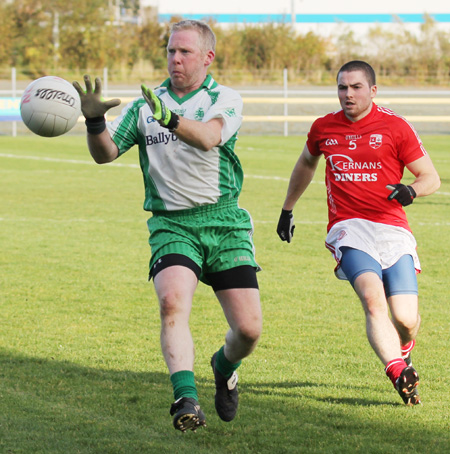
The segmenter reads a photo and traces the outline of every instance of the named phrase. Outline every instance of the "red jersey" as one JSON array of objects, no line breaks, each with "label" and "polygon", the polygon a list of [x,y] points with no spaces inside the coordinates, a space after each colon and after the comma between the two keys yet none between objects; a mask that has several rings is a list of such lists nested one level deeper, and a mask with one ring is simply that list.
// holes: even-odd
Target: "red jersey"
[{"label": "red jersey", "polygon": [[424,156],[426,152],[418,135],[411,124],[391,110],[374,105],[367,116],[356,122],[351,122],[345,115],[342,110],[317,119],[313,124],[308,135],[307,146],[310,153],[316,156],[323,154],[326,161],[326,183],[328,198],[328,232],[335,223],[348,219],[357,218],[402,227],[410,231],[405,213],[400,203],[386,200],[390,192],[385,185],[400,183],[406,165]]}]

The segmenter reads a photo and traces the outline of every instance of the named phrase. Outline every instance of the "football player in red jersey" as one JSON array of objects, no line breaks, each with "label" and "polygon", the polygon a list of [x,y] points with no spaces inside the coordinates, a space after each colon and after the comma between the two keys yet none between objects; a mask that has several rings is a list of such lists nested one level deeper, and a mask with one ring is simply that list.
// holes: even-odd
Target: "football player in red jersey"
[{"label": "football player in red jersey", "polygon": [[[355,60],[343,65],[337,75],[338,96],[342,110],[327,115],[316,120],[311,127],[306,144],[293,170],[277,228],[280,238],[290,243],[295,228],[292,210],[312,179],[322,154],[326,161],[326,180],[329,223],[327,229],[326,247],[331,251],[337,263],[335,271],[337,277],[349,281],[360,299],[365,313],[367,337],[372,348],[385,366],[385,371],[406,405],[420,404],[418,390],[419,376],[412,366],[410,353],[415,344],[420,322],[416,273],[420,273],[420,264],[416,251],[416,242],[409,226],[403,207],[411,204],[415,198],[429,195],[439,188],[440,180],[433,164],[413,126],[391,110],[375,105],[374,100],[377,93],[376,78],[373,68],[367,62]],[[405,167],[415,176],[414,181],[409,186],[401,183]]]}]

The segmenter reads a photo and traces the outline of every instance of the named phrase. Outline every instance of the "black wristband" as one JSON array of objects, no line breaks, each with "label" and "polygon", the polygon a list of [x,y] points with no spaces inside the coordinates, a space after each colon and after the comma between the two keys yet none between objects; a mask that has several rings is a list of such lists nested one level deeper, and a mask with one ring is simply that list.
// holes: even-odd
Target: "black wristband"
[{"label": "black wristband", "polygon": [[171,112],[171,118],[169,122],[166,127],[170,132],[174,132],[178,128],[180,120],[180,116],[173,112]]},{"label": "black wristband", "polygon": [[90,118],[86,118],[85,123],[87,128],[87,132],[90,134],[97,135],[102,133],[106,128],[106,121],[104,116],[100,117]]},{"label": "black wristband", "polygon": [[282,215],[287,215],[291,216],[292,214],[292,210],[288,210],[282,209]]}]

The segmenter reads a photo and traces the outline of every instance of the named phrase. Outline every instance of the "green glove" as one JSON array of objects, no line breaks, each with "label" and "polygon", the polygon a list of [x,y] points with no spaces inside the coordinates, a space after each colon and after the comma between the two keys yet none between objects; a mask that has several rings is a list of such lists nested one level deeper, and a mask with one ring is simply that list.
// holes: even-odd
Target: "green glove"
[{"label": "green glove", "polygon": [[157,96],[156,96],[152,90],[148,88],[144,85],[141,85],[142,94],[145,100],[149,106],[153,114],[153,117],[161,126],[166,128],[173,132],[177,129],[179,122],[179,116],[166,107],[164,102]]},{"label": "green glove", "polygon": [[90,76],[86,75],[85,74],[84,79],[86,90],[82,89],[78,82],[73,82],[73,86],[77,91],[80,97],[81,103],[81,110],[86,119],[90,119],[94,118],[103,117],[108,110],[121,104],[121,102],[118,98],[107,101],[104,101],[101,95],[102,87],[101,80],[97,77],[95,80],[95,87],[93,91]]}]

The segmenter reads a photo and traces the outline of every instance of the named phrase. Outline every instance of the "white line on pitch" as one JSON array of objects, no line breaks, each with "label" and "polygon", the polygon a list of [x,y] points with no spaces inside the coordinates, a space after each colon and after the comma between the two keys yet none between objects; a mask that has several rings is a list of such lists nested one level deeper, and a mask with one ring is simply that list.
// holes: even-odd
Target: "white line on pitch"
[{"label": "white line on pitch", "polygon": [[[98,165],[94,161],[74,160],[68,159],[54,158],[39,156],[23,156],[19,155],[9,154],[0,153],[0,157],[6,158],[23,159],[41,161],[50,162],[65,163],[87,165]],[[248,175],[246,173],[245,177],[248,178],[276,180],[288,182],[290,180],[287,178],[280,177],[274,176],[270,176]],[[110,166],[130,168],[138,168],[141,167],[137,164],[130,163],[132,164],[114,162],[107,164],[107,167]]]},{"label": "white line on pitch", "polygon": [[[73,160],[67,159],[55,158],[36,156],[25,156],[10,154],[0,153],[0,157],[7,158],[24,159],[41,161],[50,162],[69,163],[73,164],[92,165],[98,165],[93,161]],[[263,179],[279,181],[288,182],[289,178],[280,177],[276,176],[269,176],[257,175],[245,174],[245,178]],[[132,163],[130,164],[114,162],[107,165],[109,166],[131,168],[138,168],[141,166]],[[448,196],[450,193],[446,192],[437,191],[435,194],[443,195]],[[312,181],[312,183],[324,184],[324,181]]]},{"label": "white line on pitch", "polygon": [[[7,154],[1,153],[0,157],[8,158],[23,159],[41,161],[49,162],[66,163],[88,165],[99,165],[92,161],[88,161],[67,159],[55,158],[36,156],[24,156],[11,154]],[[139,164],[130,164],[113,162],[108,164],[108,166],[123,167],[135,168],[139,168]]]}]

